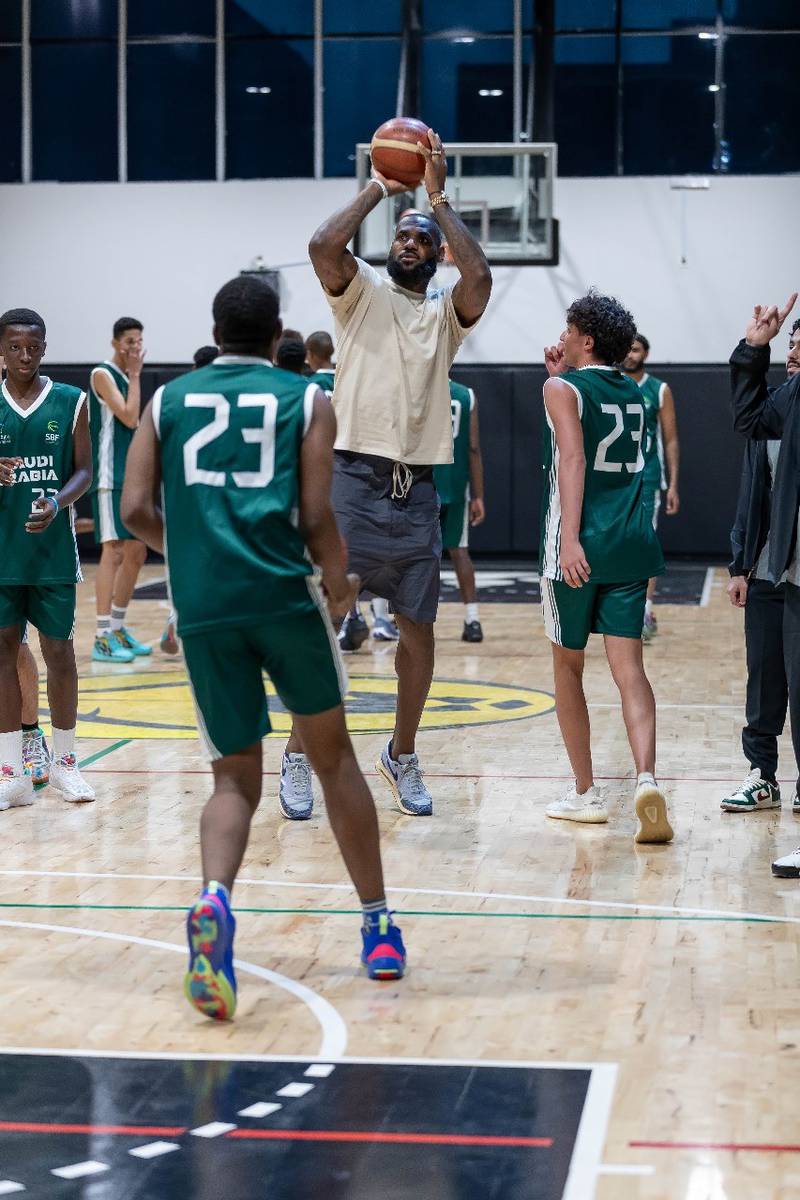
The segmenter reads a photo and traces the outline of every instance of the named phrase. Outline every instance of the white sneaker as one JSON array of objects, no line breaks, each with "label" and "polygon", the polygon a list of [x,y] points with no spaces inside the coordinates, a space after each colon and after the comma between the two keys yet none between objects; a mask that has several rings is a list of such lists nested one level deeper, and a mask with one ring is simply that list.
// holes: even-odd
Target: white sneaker
[{"label": "white sneaker", "polygon": [[11,766],[3,763],[0,767],[0,810],[6,810],[13,807],[20,807],[32,805],[34,801],[33,783],[31,777],[25,774],[16,774]]},{"label": "white sneaker", "polygon": [[569,820],[581,823],[606,823],[608,819],[608,812],[606,803],[593,785],[584,793],[579,795],[574,784],[568,793],[561,799],[548,805],[545,811],[549,818]]},{"label": "white sneaker", "polygon": [[279,790],[279,802],[282,815],[289,820],[308,820],[312,815],[314,802],[311,765],[304,753],[283,753]]},{"label": "white sneaker", "polygon": [[639,824],[634,838],[637,843],[665,843],[673,840],[674,834],[668,818],[666,801],[652,774],[642,773],[638,778],[634,801],[636,814]]},{"label": "white sneaker", "polygon": [[772,874],[781,878],[800,878],[800,846],[789,854],[772,862]]},{"label": "white sneaker", "polygon": [[781,797],[779,787],[762,778],[759,768],[753,768],[741,785],[731,794],[723,798],[720,806],[723,811],[730,812],[749,812],[767,809],[781,808]]},{"label": "white sneaker", "polygon": [[52,761],[49,780],[50,786],[61,792],[64,798],[70,802],[90,802],[96,799],[95,791],[81,776],[75,755],[71,753],[62,756],[60,759]]}]

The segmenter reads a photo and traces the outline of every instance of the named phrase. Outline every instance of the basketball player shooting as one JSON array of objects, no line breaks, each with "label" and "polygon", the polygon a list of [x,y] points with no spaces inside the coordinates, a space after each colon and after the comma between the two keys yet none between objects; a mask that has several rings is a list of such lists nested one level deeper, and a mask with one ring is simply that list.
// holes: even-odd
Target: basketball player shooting
[{"label": "basketball player shooting", "polygon": [[[458,348],[486,309],[493,281],[484,252],[451,207],[445,189],[447,171],[444,147],[437,134],[427,130],[427,145],[414,141],[380,160],[394,162],[398,155],[420,162],[433,215],[407,214],[398,222],[387,260],[388,280],[347,249],[367,215],[385,200],[409,190],[410,179],[396,180],[375,171],[365,189],[315,231],[309,246],[311,260],[335,317],[338,364],[333,401],[338,424],[332,497],[338,525],[349,549],[349,570],[360,575],[365,593],[390,601],[401,633],[395,662],[398,684],[395,730],[376,765],[401,812],[413,816],[432,815],[432,803],[416,751],[416,736],[432,680],[434,665],[434,624],[438,610],[441,537],[433,467],[454,460],[448,372]],[[292,820],[308,818],[313,803],[310,770],[298,737],[293,732],[284,757],[281,781],[281,811]],[[461,276],[454,286],[428,291],[444,252],[445,239]],[[408,136],[407,121],[391,122]]]}]

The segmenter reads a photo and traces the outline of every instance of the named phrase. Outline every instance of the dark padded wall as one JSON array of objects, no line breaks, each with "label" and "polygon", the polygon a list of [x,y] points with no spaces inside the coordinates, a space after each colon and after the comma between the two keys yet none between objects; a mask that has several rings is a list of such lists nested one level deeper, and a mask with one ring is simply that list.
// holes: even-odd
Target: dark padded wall
[{"label": "dark padded wall", "polygon": [[[486,477],[487,521],[471,535],[471,547],[479,554],[535,556],[538,546],[539,506],[541,492],[542,385],[546,377],[543,366],[462,365],[454,367],[453,377],[473,388],[479,400],[482,444]],[[670,519],[662,514],[660,531],[666,554],[674,556],[696,556],[726,560],[729,556],[729,533],[734,513],[742,455],[743,440],[732,432],[729,397],[729,371],[727,365],[685,366],[654,366],[651,373],[668,381],[675,395],[681,448],[681,513]],[[148,366],[144,371],[143,396],[148,399],[159,385],[182,372],[185,368]],[[64,382],[87,386],[89,367],[47,365],[46,371]],[[770,381],[777,385],[784,377],[781,367],[775,367]],[[89,507],[84,499],[78,511],[89,514]]]}]

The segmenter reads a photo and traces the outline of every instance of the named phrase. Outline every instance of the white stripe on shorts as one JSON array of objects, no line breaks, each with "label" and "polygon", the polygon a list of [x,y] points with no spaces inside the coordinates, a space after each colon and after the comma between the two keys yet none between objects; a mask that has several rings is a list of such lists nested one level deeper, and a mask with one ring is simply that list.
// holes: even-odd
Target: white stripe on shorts
[{"label": "white stripe on shorts", "polygon": [[310,595],[323,621],[330,645],[337,674],[342,701],[344,700],[349,688],[349,679],[336,633],[333,627],[324,597],[316,575],[306,577],[306,581]]},{"label": "white stripe on shorts", "polygon": [[560,623],[554,596],[553,583],[549,578],[540,577],[540,586],[543,614],[546,634],[551,641],[558,645],[562,645]]},{"label": "white stripe on shorts", "polygon": [[98,489],[97,493],[98,501],[98,509],[100,520],[100,543],[119,540],[119,535],[115,522],[113,502],[113,491],[109,489]]}]

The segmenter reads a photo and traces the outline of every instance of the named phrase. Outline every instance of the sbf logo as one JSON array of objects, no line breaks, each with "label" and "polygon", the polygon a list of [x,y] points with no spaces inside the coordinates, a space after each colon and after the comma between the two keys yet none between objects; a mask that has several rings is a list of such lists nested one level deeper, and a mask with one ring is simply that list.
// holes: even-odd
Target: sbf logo
[{"label": "sbf logo", "polygon": [[55,420],[49,420],[47,426],[47,432],[45,436],[45,440],[50,443],[57,442],[60,436],[58,422]]}]

